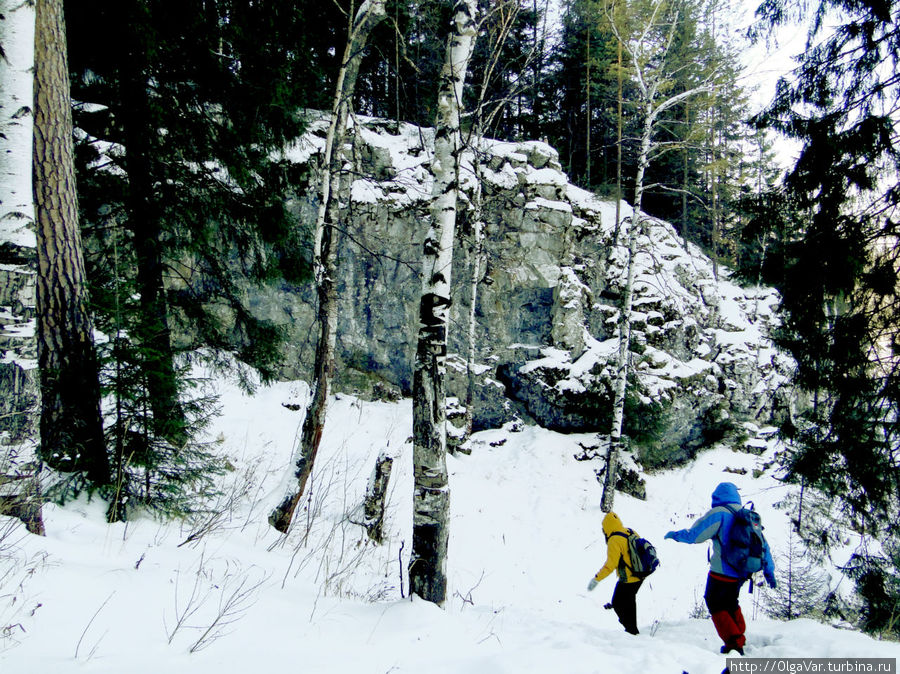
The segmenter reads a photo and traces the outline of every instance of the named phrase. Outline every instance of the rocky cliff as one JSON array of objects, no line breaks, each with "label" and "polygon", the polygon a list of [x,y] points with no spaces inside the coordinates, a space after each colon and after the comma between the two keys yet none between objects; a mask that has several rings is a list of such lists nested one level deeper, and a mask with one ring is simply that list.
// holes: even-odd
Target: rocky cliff
[{"label": "rocky cliff", "polygon": [[[485,264],[478,290],[477,325],[478,394],[473,405],[476,429],[522,420],[563,431],[608,431],[615,350],[615,323],[625,275],[626,249],[620,244],[631,221],[631,208],[622,203],[620,227],[616,226],[615,205],[569,183],[554,149],[541,142],[510,143],[486,141],[480,151],[480,170],[476,172],[471,152],[465,158],[461,181],[464,205],[453,272],[454,304],[450,337],[450,393],[463,400],[466,322],[471,272],[471,200],[480,181],[484,202]],[[646,466],[686,458],[724,434],[766,425],[779,410],[779,391],[790,365],[767,341],[778,299],[773,289],[738,287],[695,246],[682,240],[668,223],[645,219],[637,256],[632,345],[634,379],[629,390],[627,432]],[[346,163],[356,177],[348,186],[340,249],[339,388],[365,395],[392,390],[399,394],[410,391],[418,310],[420,251],[427,227],[431,178],[428,168],[434,134],[428,129],[370,119],[358,119],[354,142],[345,148]],[[287,327],[292,334],[284,376],[307,376],[312,357],[311,289],[270,288],[250,295],[255,312]],[[288,157],[316,171],[324,143],[325,123],[319,119]],[[315,191],[310,188],[295,201],[298,218],[309,227],[315,212]]]}]

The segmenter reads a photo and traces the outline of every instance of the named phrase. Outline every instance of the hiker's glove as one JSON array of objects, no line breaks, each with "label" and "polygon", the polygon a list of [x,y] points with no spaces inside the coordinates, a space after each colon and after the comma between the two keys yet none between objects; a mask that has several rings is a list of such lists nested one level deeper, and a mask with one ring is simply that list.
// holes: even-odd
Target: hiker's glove
[{"label": "hiker's glove", "polygon": [[587,588],[589,592],[590,591],[594,590],[598,583],[598,581],[594,578],[592,578],[589,583]]},{"label": "hiker's glove", "polygon": [[665,534],[664,539],[675,539],[675,533],[674,531],[670,531]]},{"label": "hiker's glove", "polygon": [[774,589],[777,587],[777,583],[773,573],[770,571],[764,571],[764,576],[766,581],[770,588]]}]

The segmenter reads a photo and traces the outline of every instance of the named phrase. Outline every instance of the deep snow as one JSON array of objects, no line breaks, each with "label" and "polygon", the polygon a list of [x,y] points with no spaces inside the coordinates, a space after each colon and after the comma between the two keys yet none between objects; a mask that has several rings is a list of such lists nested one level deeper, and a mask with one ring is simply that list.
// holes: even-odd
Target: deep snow
[{"label": "deep snow", "polygon": [[[289,537],[281,537],[265,523],[268,512],[281,496],[302,415],[282,404],[306,404],[306,385],[285,383],[262,389],[252,398],[221,384],[224,414],[210,434],[232,466],[206,535],[184,544],[197,526],[144,519],[106,526],[101,503],[84,501],[45,508],[46,538],[30,536],[15,521],[0,517],[0,673],[17,674],[312,672],[358,673],[415,672],[516,672],[720,673],[725,661],[710,620],[689,618],[702,604],[707,548],[663,541],[665,530],[686,526],[709,506],[709,492],[722,479],[734,481],[763,514],[775,555],[787,546],[787,513],[774,507],[788,494],[768,470],[757,480],[752,471],[772,462],[775,446],[760,457],[719,448],[704,454],[690,467],[647,476],[648,502],[618,495],[615,509],[626,523],[657,543],[663,564],[638,594],[640,636],[627,636],[604,605],[613,590],[611,577],[590,594],[585,587],[605,558],[595,463],[573,460],[593,436],[557,434],[537,428],[487,431],[475,436],[471,456],[450,457],[452,514],[449,565],[451,595],[443,609],[402,596],[411,537],[410,403],[363,403],[343,395],[334,404],[306,506]],[[803,619],[787,623],[767,619],[758,603],[762,591],[741,597],[749,622],[747,655],[759,657],[899,657],[900,645]],[[371,546],[354,519],[377,454],[386,449],[395,456],[386,544]],[[30,168],[3,164],[4,205],[21,206],[15,195],[30,195]],[[21,57],[32,53],[31,37],[5,43],[9,72],[18,69],[17,87],[31,84]],[[19,220],[6,219],[0,238],[28,245],[34,238]],[[33,24],[30,4],[7,15],[6,26]],[[29,147],[30,129],[23,126],[14,138],[8,128],[6,148]],[[29,99],[28,91],[6,87],[4,102]]]},{"label": "deep snow", "polygon": [[[720,480],[732,480],[763,514],[768,538],[777,555],[787,543],[787,514],[774,506],[789,492],[767,471],[757,480],[751,474],[773,459],[774,446],[758,457],[721,448],[704,453],[688,468],[647,475],[647,502],[618,494],[615,508],[625,522],[656,543],[663,563],[638,594],[640,636],[627,635],[604,605],[611,595],[615,579],[609,577],[591,594],[585,587],[604,559],[597,463],[573,459],[594,436],[557,434],[535,427],[477,433],[470,456],[450,457],[452,504],[449,562],[450,596],[444,608],[401,597],[411,537],[411,407],[408,401],[381,404],[339,395],[333,404],[308,503],[286,539],[266,525],[266,516],[281,494],[302,413],[283,406],[306,402],[306,384],[288,383],[263,388],[250,397],[221,382],[223,413],[211,435],[232,465],[218,509],[225,513],[199,541],[181,545],[194,530],[190,525],[142,519],[125,524],[105,525],[102,504],[83,502],[45,508],[47,538],[30,536],[7,520],[0,555],[0,625],[10,625],[0,645],[0,672],[18,674],[190,672],[194,674],[244,672],[521,672],[719,673],[726,663],[710,620],[690,617],[702,603],[707,547],[663,541],[665,531],[686,526],[708,507],[710,491]],[[808,620],[781,622],[766,618],[760,605],[764,592],[740,595],[748,623],[748,657],[899,657],[900,645]],[[359,524],[358,507],[375,460],[383,449],[395,456],[385,545],[368,544]]]}]

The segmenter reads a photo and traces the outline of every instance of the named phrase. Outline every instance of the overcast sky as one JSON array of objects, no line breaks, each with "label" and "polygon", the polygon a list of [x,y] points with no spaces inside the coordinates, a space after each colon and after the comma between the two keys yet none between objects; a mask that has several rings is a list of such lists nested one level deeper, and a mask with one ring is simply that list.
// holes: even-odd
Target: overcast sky
[{"label": "overcast sky", "polygon": [[[745,83],[748,88],[756,89],[751,98],[758,110],[771,102],[777,80],[796,66],[792,57],[803,51],[807,36],[806,27],[799,25],[782,27],[772,38],[751,46],[742,54],[742,60],[745,67]],[[740,8],[737,14],[737,30],[745,34],[754,21],[754,13],[761,0],[736,0],[735,5]]]}]

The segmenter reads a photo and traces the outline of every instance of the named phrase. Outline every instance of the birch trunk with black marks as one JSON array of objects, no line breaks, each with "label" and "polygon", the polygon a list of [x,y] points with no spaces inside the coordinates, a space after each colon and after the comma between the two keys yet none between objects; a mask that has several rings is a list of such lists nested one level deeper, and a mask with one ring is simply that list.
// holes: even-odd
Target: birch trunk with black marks
[{"label": "birch trunk with black marks", "polygon": [[36,4],[35,61],[34,188],[37,223],[38,272],[37,277],[38,356],[41,381],[42,409],[40,427],[42,460],[60,470],[85,472],[94,485],[105,485],[110,483],[110,469],[103,436],[97,361],[92,336],[92,321],[88,310],[85,271],[78,220],[77,198],[73,160],[72,121],[62,0],[38,0]]},{"label": "birch trunk with black marks", "polygon": [[32,533],[43,534],[40,494],[40,463],[37,456],[40,401],[35,315],[37,240],[36,242],[32,174],[33,146],[34,36],[35,20],[34,7],[19,0],[0,0],[0,44],[4,53],[0,60],[0,214],[0,350],[5,355],[0,363],[0,388],[5,392],[0,398],[0,513],[20,518]]},{"label": "birch trunk with black marks", "polygon": [[627,270],[622,305],[619,311],[617,328],[618,336],[618,345],[614,391],[613,418],[607,455],[607,463],[601,505],[601,509],[605,512],[611,511],[613,507],[616,483],[618,475],[618,461],[621,446],[625,401],[629,368],[629,348],[631,333],[631,320],[635,271],[634,259],[636,254],[638,238],[642,230],[642,217],[641,208],[643,193],[643,179],[648,165],[652,131],[649,113],[646,118],[642,135],[636,176],[634,209],[627,235]]},{"label": "birch trunk with black marks", "polygon": [[287,532],[312,471],[323,434],[334,368],[337,318],[337,301],[335,289],[337,239],[341,217],[340,199],[344,146],[347,135],[347,124],[357,77],[369,34],[386,16],[385,0],[365,0],[356,13],[349,31],[347,44],[338,77],[323,161],[318,210],[314,238],[313,267],[318,306],[317,315],[318,330],[311,395],[302,428],[300,442],[293,460],[295,480],[269,518],[270,524],[282,533]]},{"label": "birch trunk with black marks", "polygon": [[480,134],[475,137],[474,168],[476,176],[475,192],[472,196],[472,239],[470,251],[471,261],[471,271],[469,281],[469,306],[467,320],[467,347],[466,370],[465,424],[463,442],[467,441],[473,433],[475,391],[477,383],[476,363],[477,359],[477,308],[479,284],[483,273],[484,249],[484,236],[482,174],[480,156],[482,138]]},{"label": "birch trunk with black marks", "polygon": [[[612,420],[601,504],[601,509],[606,513],[613,509],[624,422],[625,403],[629,371],[632,310],[638,241],[643,231],[642,199],[645,191],[644,178],[651,159],[654,130],[662,113],[694,95],[709,90],[709,82],[663,99],[660,94],[668,82],[665,70],[667,56],[673,41],[679,14],[664,18],[657,16],[663,3],[659,3],[647,19],[636,39],[629,43],[619,31],[614,20],[611,25],[619,43],[630,59],[639,95],[638,102],[642,123],[642,128],[635,181],[633,212],[628,228],[626,247],[626,277],[622,303],[618,317],[618,344]],[[669,27],[661,43],[649,39],[659,25]]]},{"label": "birch trunk with black marks", "polygon": [[453,10],[453,27],[442,72],[438,96],[434,154],[432,170],[434,176],[433,199],[431,210],[433,222],[423,244],[423,283],[420,304],[420,319],[413,382],[413,440],[414,444],[413,545],[409,566],[410,592],[439,605],[445,601],[447,590],[446,566],[449,510],[449,488],[446,460],[445,376],[452,259],[455,233],[459,175],[459,154],[461,150],[460,116],[463,87],[477,32],[476,20],[477,0],[457,0]]}]

